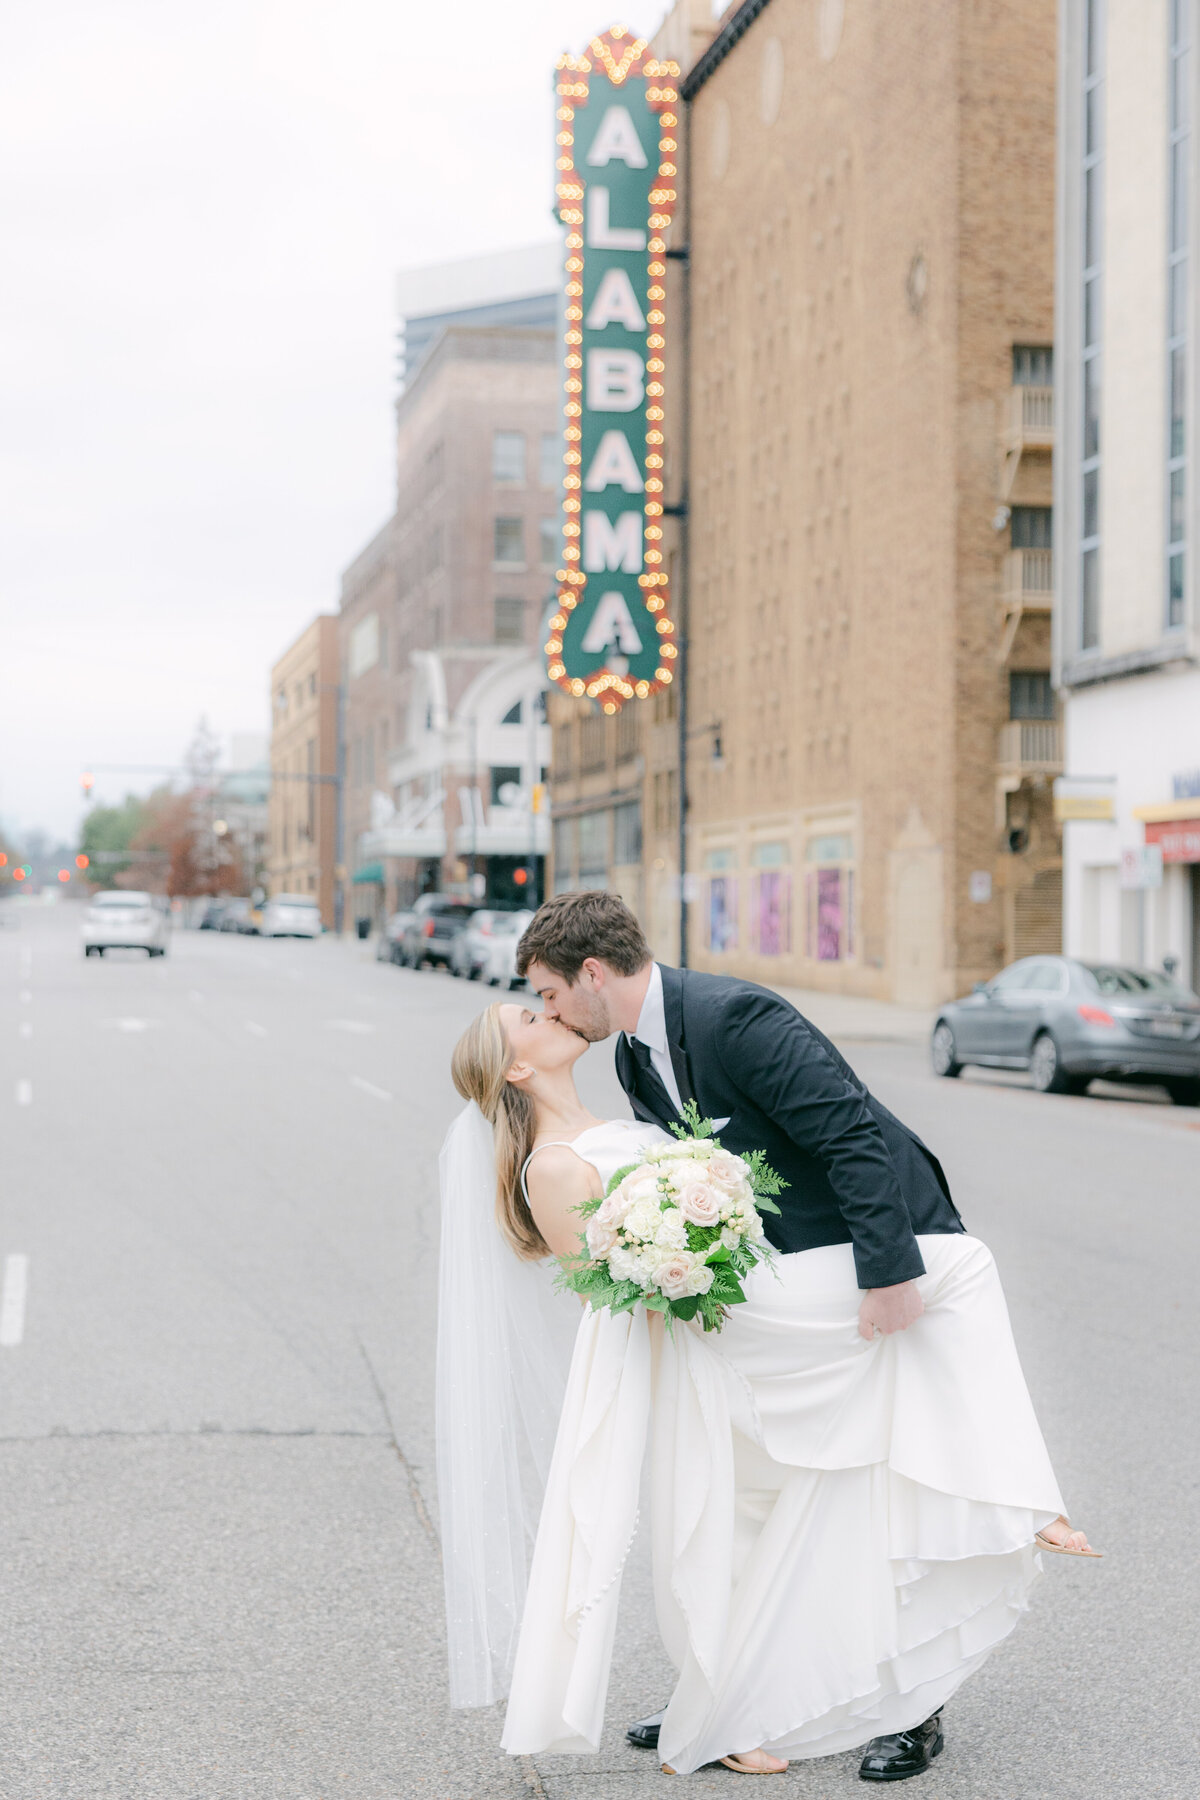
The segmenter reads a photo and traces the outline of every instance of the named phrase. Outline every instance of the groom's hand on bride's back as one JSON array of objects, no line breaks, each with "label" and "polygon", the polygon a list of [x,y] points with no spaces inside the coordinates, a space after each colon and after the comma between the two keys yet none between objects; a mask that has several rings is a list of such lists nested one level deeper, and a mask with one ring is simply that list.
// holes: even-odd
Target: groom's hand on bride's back
[{"label": "groom's hand on bride's back", "polygon": [[866,1290],[859,1311],[859,1334],[870,1342],[878,1335],[888,1335],[905,1329],[919,1319],[925,1309],[916,1281],[911,1280],[891,1286]]}]

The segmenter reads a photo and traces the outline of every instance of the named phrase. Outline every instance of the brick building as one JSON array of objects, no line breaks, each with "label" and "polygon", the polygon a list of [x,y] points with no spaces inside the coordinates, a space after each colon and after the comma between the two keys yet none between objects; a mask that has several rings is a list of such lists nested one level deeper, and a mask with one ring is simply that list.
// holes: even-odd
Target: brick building
[{"label": "brick building", "polygon": [[[373,744],[376,791],[374,811],[356,837],[356,867],[379,877],[383,905],[403,904],[430,888],[474,888],[489,900],[512,900],[539,886],[547,820],[530,809],[549,753],[543,711],[544,668],[536,648],[559,557],[558,491],[560,454],[555,336],[549,328],[515,325],[465,326],[451,322],[429,343],[399,402],[397,420],[397,511],[387,536],[388,573],[373,577],[393,590],[390,617],[380,616],[378,678],[390,696],[391,718],[379,712]],[[362,600],[351,606],[354,619],[375,601]],[[386,730],[386,758],[380,748],[380,730]]]},{"label": "brick building", "polygon": [[387,768],[396,722],[396,674],[394,663],[396,604],[396,572],[393,552],[394,522],[389,520],[343,574],[338,622],[339,662],[343,686],[344,778],[344,841],[347,848],[350,916],[378,922],[386,906],[382,862],[362,859],[357,850],[363,835],[385,815],[391,799]]},{"label": "brick building", "polygon": [[1061,860],[1048,787],[1061,762],[1049,671],[1054,183],[1055,12],[1033,0],[990,11],[956,0],[929,7],[749,0],[728,18],[682,83],[689,104],[690,190],[673,235],[689,249],[690,353],[687,445],[691,867],[698,877],[690,950],[695,965],[929,1005],[1023,953],[1059,947]]},{"label": "brick building", "polygon": [[315,775],[337,776],[338,682],[339,678],[338,620],[332,615],[322,615],[313,620],[271,669],[270,795],[268,805],[268,879],[270,893],[310,893],[318,898],[324,925],[335,926],[336,790],[332,780],[316,782]]}]

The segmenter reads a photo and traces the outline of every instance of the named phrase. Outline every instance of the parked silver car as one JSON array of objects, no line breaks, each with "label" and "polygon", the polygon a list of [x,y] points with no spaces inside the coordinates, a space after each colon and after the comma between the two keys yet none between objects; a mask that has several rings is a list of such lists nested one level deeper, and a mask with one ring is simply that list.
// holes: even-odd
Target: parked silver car
[{"label": "parked silver car", "polygon": [[454,940],[477,909],[471,902],[447,894],[424,894],[415,903],[412,916],[402,933],[399,960],[404,967],[419,968],[427,964],[448,966]]},{"label": "parked silver car", "polygon": [[1044,955],[1017,961],[965,998],[941,1008],[931,1036],[933,1069],[941,1076],[956,1077],[967,1064],[1029,1070],[1032,1085],[1041,1092],[1084,1092],[1093,1078],[1164,1085],[1177,1104],[1200,1105],[1200,997],[1165,972]]},{"label": "parked silver car", "polygon": [[262,908],[261,936],[274,938],[286,936],[311,939],[321,936],[322,924],[318,902],[313,895],[283,893],[271,897]]},{"label": "parked silver car", "polygon": [[410,910],[401,910],[390,915],[379,932],[376,945],[376,960],[398,963],[401,959],[403,936],[406,928],[416,915]]},{"label": "parked silver car", "polygon": [[165,955],[169,942],[170,918],[163,897],[135,890],[111,890],[95,894],[90,901],[82,929],[82,938],[85,956],[103,956],[107,949],[124,948],[142,948],[152,957]]}]

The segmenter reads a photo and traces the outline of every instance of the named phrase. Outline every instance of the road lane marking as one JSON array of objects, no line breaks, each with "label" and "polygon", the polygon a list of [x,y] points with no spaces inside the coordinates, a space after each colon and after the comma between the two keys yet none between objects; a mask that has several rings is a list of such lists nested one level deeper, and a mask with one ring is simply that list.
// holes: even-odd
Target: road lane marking
[{"label": "road lane marking", "polygon": [[22,1342],[24,1330],[28,1268],[28,1257],[23,1254],[10,1254],[5,1258],[2,1288],[0,1286],[0,1347],[16,1347]]},{"label": "road lane marking", "polygon": [[386,1101],[391,1101],[393,1097],[391,1093],[357,1075],[352,1075],[350,1079],[353,1086],[375,1098]]},{"label": "road lane marking", "polygon": [[364,1034],[373,1032],[375,1028],[372,1023],[354,1019],[332,1019],[325,1021],[326,1028],[339,1030],[351,1033]]},{"label": "road lane marking", "polygon": [[27,1106],[32,1104],[33,1096],[32,1080],[22,1078],[17,1081],[15,1092],[16,1104],[20,1106]]},{"label": "road lane marking", "polygon": [[135,1017],[124,1017],[104,1021],[105,1025],[127,1033],[136,1033],[145,1031],[161,1024],[160,1020]]},{"label": "road lane marking", "polygon": [[245,1021],[245,1029],[250,1033],[257,1036],[264,1037],[268,1035],[267,1028],[253,1021]]},{"label": "road lane marking", "polygon": [[28,1021],[22,1021],[19,1026],[19,1036],[24,1039],[28,1039],[32,1037],[33,1033],[32,1023]]}]

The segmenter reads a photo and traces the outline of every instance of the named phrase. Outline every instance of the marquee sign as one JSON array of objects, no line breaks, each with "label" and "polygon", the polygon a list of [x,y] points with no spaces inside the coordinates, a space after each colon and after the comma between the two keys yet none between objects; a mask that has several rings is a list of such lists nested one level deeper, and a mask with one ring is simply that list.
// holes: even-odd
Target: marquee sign
[{"label": "marquee sign", "polygon": [[597,699],[608,713],[670,685],[677,654],[662,552],[665,232],[675,201],[678,65],[646,57],[647,44],[619,26],[593,39],[584,55],[560,59],[557,78],[558,216],[566,228],[564,562],[546,648],[549,676],[567,692]]}]

